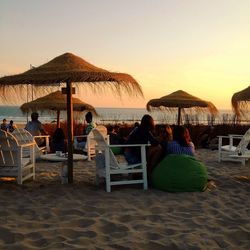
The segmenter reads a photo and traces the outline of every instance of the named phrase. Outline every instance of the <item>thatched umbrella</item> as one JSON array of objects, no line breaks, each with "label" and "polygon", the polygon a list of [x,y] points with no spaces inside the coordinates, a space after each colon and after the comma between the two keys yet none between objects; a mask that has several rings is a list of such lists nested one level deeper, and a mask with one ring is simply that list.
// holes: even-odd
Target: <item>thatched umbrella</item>
[{"label": "thatched umbrella", "polygon": [[79,83],[87,83],[87,85],[92,87],[96,90],[101,87],[102,88],[109,87],[118,94],[121,94],[123,90],[128,94],[136,96],[138,95],[143,96],[141,87],[133,77],[127,74],[121,73],[114,73],[97,67],[70,53],[65,53],[38,67],[29,70],[21,74],[11,76],[7,76],[0,78],[0,95],[4,97],[8,96],[8,90],[13,86],[15,90],[22,90],[22,86],[24,85],[30,84],[41,90],[41,86],[54,86],[62,83],[66,83],[67,103],[68,136],[68,172],[69,174],[68,179],[70,183],[73,182],[73,120],[72,113],[73,109],[72,102],[72,83],[76,83],[79,87],[83,85]]},{"label": "thatched umbrella", "polygon": [[162,97],[158,99],[154,99],[150,100],[147,104],[147,109],[148,111],[159,110],[165,110],[171,112],[173,111],[173,108],[178,108],[178,125],[180,125],[181,115],[181,110],[185,111],[185,109],[190,108],[194,110],[196,112],[204,112],[208,111],[212,114],[217,114],[218,112],[217,108],[210,102],[206,101],[203,100],[197,97],[191,95],[181,90],[172,93],[168,95]]},{"label": "thatched umbrella", "polygon": [[[49,110],[50,111],[56,111],[57,113],[57,127],[60,127],[60,111],[65,110],[67,110],[67,102],[66,95],[62,94],[62,92],[58,90],[58,91],[54,92],[42,97],[38,98],[35,100],[22,104],[20,108],[24,114],[25,113],[32,112],[40,110],[41,111]],[[92,112],[93,114],[97,115],[97,113],[94,107],[89,104],[86,103],[77,98],[72,97],[73,109],[74,111],[78,112],[82,112],[87,110]]]},{"label": "thatched umbrella", "polygon": [[250,109],[250,86],[247,88],[233,94],[231,101],[232,106],[235,113],[237,117],[243,116],[247,113],[244,112]]}]

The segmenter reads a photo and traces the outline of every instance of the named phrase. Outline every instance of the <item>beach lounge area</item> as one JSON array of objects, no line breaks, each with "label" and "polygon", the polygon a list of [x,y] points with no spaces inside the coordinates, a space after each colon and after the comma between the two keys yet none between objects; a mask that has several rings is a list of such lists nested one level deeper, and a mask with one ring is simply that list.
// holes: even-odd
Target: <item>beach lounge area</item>
[{"label": "beach lounge area", "polygon": [[2,0],[0,4],[0,56],[0,250],[235,250],[250,250],[250,34],[250,0],[230,1],[171,0],[85,1],[38,1]]},{"label": "beach lounge area", "polygon": [[243,177],[248,175],[248,169],[239,163],[233,162],[217,162],[217,150],[197,149],[197,157],[207,165],[209,178],[213,180],[217,187],[212,187],[203,192],[177,193],[165,192],[151,188],[145,191],[141,188],[130,186],[117,187],[110,193],[106,193],[104,185],[95,186],[95,161],[82,161],[74,162],[74,183],[70,185],[62,185],[60,176],[62,163],[42,161],[36,162],[36,181],[25,181],[22,185],[18,185],[13,181],[0,182],[1,211],[0,244],[0,249],[246,249],[250,248],[249,198],[250,184],[249,180]]}]

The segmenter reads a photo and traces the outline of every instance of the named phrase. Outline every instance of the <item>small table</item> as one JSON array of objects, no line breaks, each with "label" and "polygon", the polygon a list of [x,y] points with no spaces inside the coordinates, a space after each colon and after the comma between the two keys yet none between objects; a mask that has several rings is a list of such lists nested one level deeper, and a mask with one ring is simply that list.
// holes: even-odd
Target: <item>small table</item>
[{"label": "small table", "polygon": [[[64,154],[61,156],[57,155],[54,153],[50,154],[45,154],[40,156],[41,159],[54,162],[63,162],[68,160],[68,157]],[[73,154],[73,161],[86,160],[88,157],[82,154]]]},{"label": "small table", "polygon": [[249,159],[249,160],[245,162],[246,166],[246,168],[247,166],[249,171],[248,174],[248,179],[250,179],[250,158],[250,154],[245,154],[241,155],[228,155],[233,158],[245,159]]}]

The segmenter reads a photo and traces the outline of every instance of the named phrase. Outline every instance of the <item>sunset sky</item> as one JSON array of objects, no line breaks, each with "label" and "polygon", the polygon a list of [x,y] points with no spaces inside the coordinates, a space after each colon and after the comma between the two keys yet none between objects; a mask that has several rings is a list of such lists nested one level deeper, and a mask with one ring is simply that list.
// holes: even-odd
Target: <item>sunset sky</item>
[{"label": "sunset sky", "polygon": [[230,99],[233,93],[250,86],[250,0],[108,0],[104,1],[98,0],[0,0],[0,76],[21,73],[29,69],[30,65],[39,66],[66,52],[70,52],[99,67],[112,71],[130,73],[142,86],[145,98],[132,99],[125,95],[120,99],[108,92],[94,97],[89,89],[84,90],[86,95],[81,94],[81,99],[97,107],[144,107],[151,98],[158,98],[180,89],[206,100],[212,101],[220,109],[231,109]]}]

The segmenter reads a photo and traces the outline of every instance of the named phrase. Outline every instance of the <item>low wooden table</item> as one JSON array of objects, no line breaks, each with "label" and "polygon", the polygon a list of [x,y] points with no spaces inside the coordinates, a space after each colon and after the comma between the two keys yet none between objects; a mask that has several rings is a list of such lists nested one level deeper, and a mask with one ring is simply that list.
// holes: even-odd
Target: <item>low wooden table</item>
[{"label": "low wooden table", "polygon": [[[63,162],[68,160],[67,155],[66,157],[64,153],[62,156],[57,155],[54,153],[51,154],[45,154],[40,156],[41,159],[44,160],[55,162]],[[88,157],[82,154],[73,154],[73,161],[86,160]]]},{"label": "low wooden table", "polygon": [[248,161],[245,162],[246,166],[247,168],[248,166],[248,177],[246,178],[250,179],[250,154],[245,154],[241,155],[228,155],[233,158],[246,159],[247,160],[248,158]]}]

